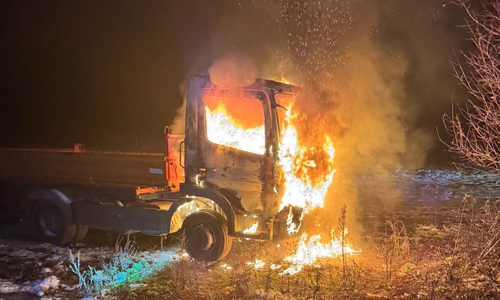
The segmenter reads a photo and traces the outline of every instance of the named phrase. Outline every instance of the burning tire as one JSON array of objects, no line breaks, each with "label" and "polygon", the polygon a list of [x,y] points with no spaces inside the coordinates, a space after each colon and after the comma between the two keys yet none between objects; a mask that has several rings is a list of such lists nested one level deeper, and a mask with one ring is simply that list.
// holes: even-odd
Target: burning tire
[{"label": "burning tire", "polygon": [[34,209],[34,218],[32,223],[37,231],[39,238],[46,242],[49,242],[55,244],[65,244],[70,242],[75,238],[76,230],[76,226],[72,223],[70,214],[62,207],[50,201],[41,200]]},{"label": "burning tire", "polygon": [[191,214],[184,220],[181,233],[182,232],[184,236],[184,246],[188,254],[197,261],[215,261],[224,258],[228,253],[231,247],[232,240],[228,235],[228,229],[227,222],[222,215],[214,211],[208,210],[203,210]]}]

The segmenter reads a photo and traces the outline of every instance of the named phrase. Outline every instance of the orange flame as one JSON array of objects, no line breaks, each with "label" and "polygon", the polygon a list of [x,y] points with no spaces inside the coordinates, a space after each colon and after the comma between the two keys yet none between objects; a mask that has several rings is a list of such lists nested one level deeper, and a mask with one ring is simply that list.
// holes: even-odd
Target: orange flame
[{"label": "orange flame", "polygon": [[257,232],[258,226],[258,222],[255,223],[251,226],[246,229],[243,230],[243,233],[246,234],[253,234]]},{"label": "orange flame", "polygon": [[[284,104],[287,108],[285,115],[280,119],[281,125],[281,137],[278,154],[278,163],[283,172],[283,192],[280,204],[280,210],[290,206],[286,225],[287,223],[288,234],[298,233],[301,227],[301,223],[294,222],[293,207],[302,208],[301,222],[303,214],[310,212],[312,208],[323,207],[326,194],[333,180],[335,172],[334,166],[335,150],[332,140],[328,134],[323,135],[324,141],[315,140],[313,146],[305,146],[300,143],[298,132],[295,125],[300,116],[293,111],[294,99],[286,98]],[[211,105],[206,105],[207,138],[212,142],[253,153],[265,154],[265,131],[263,123],[256,123],[255,115],[234,117],[229,113],[221,98]],[[345,241],[337,238],[332,234],[331,240],[325,244],[320,242],[321,235],[316,235],[309,238],[307,234],[303,232],[297,249],[294,254],[283,259],[290,265],[279,274],[284,275],[292,275],[301,271],[304,266],[313,264],[320,258],[328,258],[336,255],[356,253]],[[257,269],[265,268],[266,264],[263,260],[257,259],[247,264]],[[254,233],[258,226],[257,223],[244,230],[244,234]],[[268,267],[274,270],[282,268],[281,264],[272,264]],[[240,119],[244,120],[245,124],[237,123]],[[340,236],[345,237],[346,232]],[[253,143],[248,143],[249,139]],[[228,101],[227,105],[231,105]]]},{"label": "orange flame", "polygon": [[[332,182],[335,171],[333,164],[335,152],[331,138],[325,134],[325,141],[321,146],[307,147],[299,145],[298,134],[293,122],[297,118],[297,114],[292,112],[293,104],[288,105],[282,127],[282,137],[279,153],[279,163],[283,170],[284,174],[284,194],[281,200],[280,209],[289,205],[308,209],[316,207],[323,207],[326,194],[328,189]],[[318,167],[317,157],[321,159],[321,163],[326,165],[326,174],[319,174],[313,170]]]},{"label": "orange flame", "polygon": [[[286,223],[287,225],[287,233],[289,234],[293,234],[298,233],[301,226],[301,224],[296,224],[298,223],[293,222],[293,208],[290,206],[289,212]],[[301,216],[302,218],[302,215]]]},{"label": "orange flame", "polygon": [[[305,265],[312,265],[320,258],[329,258],[336,255],[347,254],[352,254],[360,252],[352,249],[350,245],[334,237],[333,231],[330,242],[326,244],[320,242],[321,235],[314,235],[307,242],[307,234],[303,233],[300,239],[299,245],[294,254],[284,258],[283,260],[292,264],[280,273],[280,275],[286,275],[284,274],[292,275],[300,272]],[[347,232],[343,235],[347,234]]]},{"label": "orange flame", "polygon": [[[265,154],[265,138],[264,140],[265,133],[264,124],[258,127],[250,128],[246,128],[239,124],[227,113],[226,108],[223,103],[219,103],[213,111],[207,106],[205,107],[206,111],[206,119],[207,127],[214,130],[207,130],[207,138],[214,143],[230,147],[257,154]],[[247,141],[253,141],[250,143]]]},{"label": "orange flame", "polygon": [[[308,213],[313,207],[323,207],[326,194],[332,182],[336,171],[333,166],[335,155],[335,150],[331,138],[325,133],[323,142],[314,141],[318,144],[312,147],[308,147],[300,145],[297,131],[294,122],[298,119],[299,115],[293,112],[293,102],[287,105],[287,110],[282,125],[282,138],[279,151],[279,164],[282,168],[284,175],[284,192],[281,200],[280,209],[290,206],[287,222],[288,234],[297,233],[301,225],[292,222],[292,206],[303,208],[303,213]],[[343,240],[335,238],[332,231],[331,241],[325,244],[320,241],[321,235],[312,236],[309,240],[306,232],[302,234],[298,247],[294,254],[283,259],[291,264],[283,271],[279,275],[292,275],[300,272],[305,265],[312,265],[320,258],[328,258],[336,255],[358,253]],[[341,236],[345,238],[347,230]]]}]

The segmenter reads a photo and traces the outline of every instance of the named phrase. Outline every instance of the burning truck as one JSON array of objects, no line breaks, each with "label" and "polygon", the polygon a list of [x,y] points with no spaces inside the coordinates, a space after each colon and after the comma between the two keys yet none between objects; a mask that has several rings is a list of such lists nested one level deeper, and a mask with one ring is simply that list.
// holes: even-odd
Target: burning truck
[{"label": "burning truck", "polygon": [[233,238],[272,240],[285,239],[298,234],[303,214],[313,207],[321,207],[335,172],[333,165],[335,150],[329,136],[325,134],[323,143],[308,148],[300,145],[294,123],[298,115],[293,110],[294,101],[300,93],[300,88],[284,83],[259,79],[246,87],[226,87],[213,84],[209,77],[195,76],[190,79],[186,101],[184,135],[171,134],[169,128],[165,127],[165,154],[88,151],[80,147],[71,150],[57,149],[0,149],[0,183],[2,202],[22,209],[25,220],[43,240],[58,244],[76,243],[86,236],[89,227],[124,232],[140,232],[147,235],[164,236],[182,230],[187,253],[196,260],[211,261],[222,259],[230,250]]}]

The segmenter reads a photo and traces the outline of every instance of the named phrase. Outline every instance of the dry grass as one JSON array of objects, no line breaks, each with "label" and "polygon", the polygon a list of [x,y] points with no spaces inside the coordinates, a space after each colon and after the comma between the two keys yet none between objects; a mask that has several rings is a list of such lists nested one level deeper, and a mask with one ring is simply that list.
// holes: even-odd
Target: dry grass
[{"label": "dry grass", "polygon": [[80,252],[75,255],[68,249],[69,265],[69,270],[78,276],[78,287],[80,295],[87,297],[105,297],[111,290],[123,285],[129,286],[132,284],[144,281],[147,277],[164,268],[166,263],[170,262],[173,258],[170,254],[159,252],[139,252],[132,244],[128,235],[126,241],[123,245],[123,237],[117,240],[113,254],[106,262],[104,258],[101,262],[101,266],[97,268],[90,265],[85,267],[81,265]]}]

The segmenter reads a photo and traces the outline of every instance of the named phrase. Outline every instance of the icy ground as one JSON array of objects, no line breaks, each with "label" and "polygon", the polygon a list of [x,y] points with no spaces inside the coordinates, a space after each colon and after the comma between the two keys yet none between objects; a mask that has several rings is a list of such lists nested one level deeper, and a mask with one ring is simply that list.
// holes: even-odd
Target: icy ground
[{"label": "icy ground", "polygon": [[[0,300],[15,299],[77,299],[82,298],[78,293],[78,277],[69,270],[69,249],[75,256],[79,255],[81,274],[91,266],[100,270],[103,264],[118,263],[125,265],[123,261],[117,262],[116,249],[112,247],[98,247],[83,243],[66,247],[60,247],[46,243],[38,243],[14,239],[0,239]],[[173,247],[177,250],[161,251],[132,251],[133,255],[122,256],[118,259],[132,259],[136,262],[131,261],[131,268],[115,274],[115,278],[104,278],[105,281],[111,282],[116,286],[128,276],[133,276],[144,278],[162,269],[168,264],[177,259],[178,247]],[[128,287],[141,286],[140,282],[131,282]],[[107,276],[106,270],[102,273],[98,272],[93,274]],[[87,241],[94,245],[92,234]],[[137,270],[137,266],[143,266],[143,270]],[[94,232],[94,236],[102,233]]]},{"label": "icy ground", "polygon": [[[44,297],[44,299],[66,299],[72,296],[76,296],[77,281],[72,274],[68,270],[68,255],[67,248],[55,246],[47,243],[38,243],[20,240],[10,239],[0,239],[0,299],[35,299],[39,297]],[[110,257],[111,253],[111,249],[103,247],[95,248],[88,248],[83,245],[77,245],[76,249],[80,250],[82,262],[88,263],[97,262],[106,257]]]},{"label": "icy ground", "polygon": [[495,200],[500,199],[500,175],[489,174],[485,172],[477,170],[436,169],[424,169],[416,171],[397,171],[394,175],[398,185],[402,189],[406,203],[415,202],[436,202],[440,203],[448,201],[460,201],[465,194],[473,196],[478,200],[487,200],[485,199]]}]

